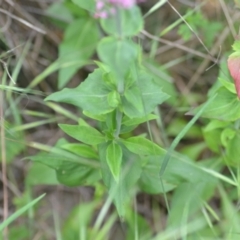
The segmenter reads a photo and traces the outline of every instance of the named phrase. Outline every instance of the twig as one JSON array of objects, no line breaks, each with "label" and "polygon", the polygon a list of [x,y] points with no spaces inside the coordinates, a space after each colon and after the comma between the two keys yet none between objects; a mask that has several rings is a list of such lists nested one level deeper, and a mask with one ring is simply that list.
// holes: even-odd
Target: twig
[{"label": "twig", "polygon": [[227,8],[226,4],[223,0],[219,0],[221,6],[227,21],[230,29],[233,36],[236,37],[237,34],[235,29],[234,26],[232,19],[229,14],[229,12]]},{"label": "twig", "polygon": [[35,26],[23,19],[16,16],[5,10],[0,8],[0,12],[1,12],[10,17],[13,19],[14,19],[29,27],[30,28],[34,29],[34,30],[43,34],[45,34],[47,33],[43,30]]},{"label": "twig", "polygon": [[163,39],[155,36],[151,34],[145,30],[143,30],[140,32],[149,38],[154,40],[165,44],[171,46],[178,48],[182,50],[198,56],[204,58],[206,58],[214,62],[216,62],[217,59],[213,57],[203,53],[199,51],[194,50],[185,46],[181,45],[176,42],[172,42],[168,40]]}]

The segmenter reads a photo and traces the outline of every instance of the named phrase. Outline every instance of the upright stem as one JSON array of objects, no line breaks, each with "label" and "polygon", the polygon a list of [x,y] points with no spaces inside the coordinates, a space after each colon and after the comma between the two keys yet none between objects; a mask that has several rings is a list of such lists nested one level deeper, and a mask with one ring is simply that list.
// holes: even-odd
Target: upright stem
[{"label": "upright stem", "polygon": [[[121,125],[123,114],[119,109],[117,109],[116,114],[116,125],[115,138],[118,138],[120,133],[121,127]],[[118,32],[119,38],[120,41],[122,37],[122,27],[121,22],[120,11],[118,7],[116,9],[116,27]],[[121,96],[122,93],[123,95],[124,89],[124,76],[119,76],[118,74],[117,80],[118,82],[117,86],[117,90]],[[119,68],[122,66],[118,66]]]},{"label": "upright stem", "polygon": [[[2,169],[2,173],[3,191],[3,221],[5,221],[7,219],[8,215],[8,191],[7,187],[8,183],[7,175],[6,150],[5,139],[4,120],[4,112],[3,114],[4,100],[3,93],[0,89],[0,104],[1,102],[0,109],[0,129],[1,149],[1,153]],[[6,227],[3,232],[3,239],[6,240],[8,239],[8,228]]]},{"label": "upright stem", "polygon": [[[120,42],[122,39],[122,28],[121,21],[120,10],[117,6],[116,11],[115,19],[116,21],[116,27],[118,32],[119,40]],[[117,71],[118,73],[117,79],[118,83],[117,89],[120,95],[121,94],[124,92],[124,76],[120,75],[120,71]],[[118,68],[120,68],[123,66],[118,66]]]},{"label": "upright stem", "polygon": [[119,109],[117,109],[116,116],[116,124],[117,122],[116,126],[117,124],[115,134],[115,138],[118,138],[120,133],[121,127],[121,125],[123,114]]},{"label": "upright stem", "polygon": [[122,27],[121,22],[120,11],[118,7],[116,7],[116,12],[115,16],[117,17],[115,17],[116,23],[116,28],[118,32],[119,37],[121,40],[122,36]]}]

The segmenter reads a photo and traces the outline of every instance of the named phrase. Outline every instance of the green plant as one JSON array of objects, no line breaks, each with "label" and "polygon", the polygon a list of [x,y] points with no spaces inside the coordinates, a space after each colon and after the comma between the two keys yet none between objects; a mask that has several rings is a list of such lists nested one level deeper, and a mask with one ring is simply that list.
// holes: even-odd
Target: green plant
[{"label": "green plant", "polygon": [[[168,99],[168,95],[161,90],[161,86],[153,79],[152,75],[141,64],[141,46],[131,39],[143,28],[143,20],[139,8],[136,6],[129,9],[116,8],[116,13],[108,18],[100,20],[101,27],[109,36],[103,37],[97,47],[97,52],[101,61],[94,61],[98,67],[88,76],[86,80],[77,87],[73,89],[66,88],[47,97],[45,101],[63,102],[74,105],[82,109],[85,116],[96,120],[96,128],[91,126],[80,117],[78,125],[58,124],[65,133],[81,143],[70,143],[63,139],[59,141],[50,154],[40,154],[30,158],[34,161],[41,162],[56,170],[58,181],[69,186],[75,186],[87,184],[94,185],[98,180],[102,179],[108,191],[110,197],[114,202],[120,216],[124,218],[128,206],[132,199],[134,193],[138,189],[151,193],[165,193],[177,187],[183,191],[197,184],[205,176],[197,195],[190,200],[196,204],[199,200],[199,204],[190,209],[194,212],[201,204],[201,199],[209,198],[216,184],[216,179],[198,165],[183,155],[179,155],[173,151],[179,141],[200,115],[202,111],[193,119],[167,151],[142,135],[132,137],[132,131],[137,128],[139,124],[144,123],[156,118],[152,113],[157,106]],[[87,8],[81,1],[76,1],[80,7]],[[162,186],[159,177],[160,168],[161,168]],[[182,215],[176,212],[177,216]]]},{"label": "green plant", "polygon": [[[205,18],[200,10],[199,10],[195,12],[193,10],[189,10],[186,14],[184,20],[188,23],[183,23],[179,26],[178,30],[178,34],[186,41],[190,40],[194,33],[197,33],[202,38],[203,34],[204,36],[204,42],[207,47],[211,47],[214,40],[216,36],[215,33],[219,31],[222,27],[221,23],[217,21],[211,21],[211,25],[209,20]],[[189,23],[190,27],[187,25]]]},{"label": "green plant", "polygon": [[[149,140],[142,136],[137,136],[125,138],[124,135],[136,128],[139,124],[155,118],[151,113],[159,103],[160,104],[169,97],[161,91],[161,87],[153,80],[151,75],[141,66],[139,61],[140,55],[140,47],[128,38],[133,36],[141,30],[142,26],[142,18],[138,7],[134,7],[130,9],[118,9],[115,15],[107,19],[101,19],[101,27],[108,33],[112,35],[104,38],[99,42],[97,49],[98,54],[102,62],[96,62],[98,67],[84,82],[74,89],[66,89],[48,96],[46,100],[69,103],[81,108],[85,115],[98,121],[100,131],[92,127],[80,118],[79,125],[74,125],[60,124],[59,127],[69,135],[83,144],[69,143],[63,140],[56,145],[65,150],[82,157],[88,166],[85,166],[75,161],[71,163],[58,157],[54,157],[55,162],[51,156],[40,156],[32,157],[32,160],[39,161],[48,165],[56,169],[58,180],[62,183],[72,186],[89,183],[90,184],[102,178],[107,188],[117,207],[119,214],[124,217],[125,213],[125,205],[130,201],[133,188],[139,179],[142,171],[142,167],[147,164],[144,155],[155,155],[164,154],[164,150]],[[117,21],[118,17],[122,21]]]},{"label": "green plant", "polygon": [[[28,146],[40,150],[38,154],[27,158],[32,160],[26,171],[24,194],[15,196],[16,217],[22,207],[31,205],[33,188],[38,185],[50,185],[55,186],[62,184],[72,187],[87,185],[93,187],[95,191],[90,202],[81,202],[70,211],[66,220],[59,219],[62,213],[53,209],[46,214],[41,212],[41,221],[52,220],[54,229],[43,234],[42,239],[111,239],[111,231],[116,225],[124,231],[122,239],[132,240],[195,239],[239,239],[239,220],[237,202],[239,195],[239,100],[236,93],[238,89],[238,78],[236,66],[239,60],[230,58],[229,63],[230,72],[235,81],[235,87],[227,70],[226,60],[223,59],[218,80],[208,92],[208,100],[200,106],[189,111],[189,105],[196,105],[205,101],[205,97],[196,86],[198,94],[193,93],[178,95],[169,73],[170,67],[184,60],[189,60],[189,55],[174,59],[163,65],[159,64],[157,57],[158,40],[170,31],[176,31],[175,27],[185,19],[192,29],[183,22],[178,29],[181,37],[187,40],[193,31],[202,38],[207,46],[211,46],[216,34],[212,29],[220,28],[212,21],[206,20],[201,11],[191,10],[159,32],[160,38],[152,37],[153,42],[141,38],[143,34],[151,36],[144,28],[146,17],[168,1],[159,1],[143,17],[138,6],[123,8],[121,4],[112,10],[108,4],[96,9],[95,5],[96,1],[74,0],[66,0],[59,3],[54,3],[46,12],[55,24],[64,30],[64,36],[59,47],[59,58],[36,77],[26,89],[6,85],[6,71],[0,88],[6,92],[9,109],[7,109],[3,126],[7,145],[6,158],[9,165],[16,155]],[[54,71],[59,71],[58,84],[59,91],[48,96],[41,104],[64,116],[58,118],[52,113],[25,110],[20,112],[16,107],[22,96],[14,98],[10,92],[42,94],[32,89]],[[16,140],[22,141],[26,130],[48,123],[59,123],[59,128],[68,136],[58,139],[54,147],[30,141],[20,144]],[[75,88],[63,88],[77,71],[88,64],[93,65],[86,70],[94,68],[84,81]],[[10,225],[9,238],[14,239],[32,239],[35,229],[16,225]],[[39,208],[29,207],[27,221],[38,225],[37,212]],[[142,194],[147,198],[147,214],[141,211],[138,197]],[[43,119],[26,124],[21,122],[21,114]],[[59,103],[74,105],[75,112],[71,114],[71,109],[61,107]],[[173,117],[164,118],[169,111]],[[238,51],[238,41],[233,49]],[[102,14],[101,10],[107,10],[107,15]],[[207,37],[203,38],[201,33],[207,33]],[[116,209],[110,207],[113,201]],[[107,17],[103,19],[95,18],[101,16]],[[203,91],[209,88],[205,85]],[[18,76],[16,71],[14,79]],[[183,115],[188,111],[188,116]]]}]

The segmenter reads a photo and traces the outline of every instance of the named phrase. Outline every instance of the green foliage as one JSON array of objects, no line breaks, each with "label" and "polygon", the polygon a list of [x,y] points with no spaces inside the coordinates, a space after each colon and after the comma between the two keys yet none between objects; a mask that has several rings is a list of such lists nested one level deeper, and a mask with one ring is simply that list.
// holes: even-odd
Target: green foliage
[{"label": "green foliage", "polygon": [[125,145],[127,149],[136,154],[143,155],[157,155],[161,154],[164,150],[157,145],[155,144],[151,141],[145,138],[140,136],[135,136],[137,137],[132,137],[125,140],[122,140],[122,143]]},{"label": "green foliage", "polygon": [[57,22],[56,21],[59,20],[66,22],[70,22],[73,21],[73,17],[70,10],[63,4],[61,3],[53,3],[46,11],[46,13],[51,17],[56,18],[55,22],[56,24],[57,25],[61,27],[64,24]]},{"label": "green foliage", "polygon": [[[73,208],[66,221],[63,228],[63,235],[64,239],[74,240],[79,238],[80,235],[82,239],[83,238],[90,237],[90,233],[91,233],[90,229],[88,227],[90,223],[91,219],[91,216],[96,206],[96,202],[91,202],[93,203],[88,203],[82,204]],[[81,226],[81,228],[78,227]]]},{"label": "green foliage", "polygon": [[113,176],[116,181],[119,181],[120,174],[121,172],[122,154],[122,150],[121,146],[120,146],[116,143],[115,142],[111,142],[108,146],[106,152],[106,160],[109,168]]},{"label": "green foliage", "polygon": [[37,162],[33,162],[31,166],[28,170],[28,173],[25,180],[25,184],[28,186],[41,185],[58,185],[59,183],[58,179],[57,181],[56,173],[51,167],[50,169],[47,165]]},{"label": "green foliage", "polygon": [[72,125],[60,124],[59,127],[66,133],[77,140],[90,145],[97,145],[103,142],[105,142],[105,137],[98,131],[96,129],[89,126],[76,126]]},{"label": "green foliage", "polygon": [[113,110],[113,107],[109,106],[107,96],[110,91],[105,83],[98,80],[102,78],[103,73],[99,68],[92,73],[88,77],[84,82],[74,89],[70,89],[66,88],[59,92],[53,93],[44,100],[49,100],[59,102],[63,102],[75,105],[75,106],[80,107],[84,110],[89,112],[92,114],[99,115],[104,114]]},{"label": "green foliage", "polygon": [[138,118],[143,117],[150,113],[154,110],[157,105],[163,103],[169,97],[166,93],[162,92],[161,87],[157,84],[154,81],[151,76],[147,73],[143,71],[139,73],[139,76],[136,82],[128,89],[126,91],[123,98],[123,110],[125,114],[131,118]]},{"label": "green foliage", "polygon": [[[141,189],[149,193],[153,194],[162,193],[166,191],[169,191],[186,182],[194,184],[198,184],[200,182],[205,183],[206,187],[212,184],[216,184],[216,179],[202,170],[200,166],[195,164],[189,159],[186,156],[175,153],[172,155],[166,170],[163,176],[164,187],[163,189],[159,181],[159,171],[160,167],[163,163],[166,152],[162,151],[161,155],[147,157],[143,162],[146,162],[143,167],[143,171],[140,180],[140,185]],[[188,195],[185,197],[189,197]],[[158,184],[155,183],[158,182]]]},{"label": "green foliage", "polygon": [[127,10],[119,8],[116,14],[106,19],[101,19],[101,25],[104,30],[107,34],[115,36],[119,38],[128,37],[130,37],[136,35],[142,30],[143,26],[143,19],[141,15],[140,9],[137,7],[133,7]]},{"label": "green foliage", "polygon": [[[59,148],[58,152],[54,151],[47,153],[40,152],[38,155],[32,156],[30,158],[32,161],[47,165],[48,166],[56,171],[56,175],[58,182],[59,182],[68,186],[72,186],[85,185],[91,184],[98,180],[100,176],[98,170],[95,168],[91,168],[90,166],[86,166],[86,163],[81,163],[80,159],[74,154],[66,152],[65,150],[61,149],[61,145],[66,146],[66,144],[70,144],[65,140],[61,138],[55,146]],[[95,162],[90,159],[85,162],[90,164]],[[72,129],[70,127],[70,132]],[[65,128],[68,130],[68,127]]]},{"label": "green foliage", "polygon": [[[11,228],[11,229],[9,233],[9,239],[15,239],[24,240],[29,238],[29,229],[25,226],[17,226],[19,227]],[[2,239],[1,237],[0,239]]]},{"label": "green foliage", "polygon": [[[100,170],[102,179],[117,209],[119,216],[125,217],[126,211],[137,186],[149,193],[163,193],[179,187],[179,192],[184,191],[195,184],[199,183],[204,175],[204,182],[199,188],[199,194],[193,195],[192,204],[197,198],[200,204],[194,207],[193,212],[201,207],[201,200],[207,200],[205,193],[213,189],[216,183],[215,178],[204,171],[197,165],[183,155],[181,156],[168,152],[150,140],[142,136],[125,137],[119,134],[130,132],[140,124],[155,118],[152,113],[157,106],[168,99],[169,95],[162,91],[162,85],[170,93],[174,92],[167,85],[154,79],[155,75],[144,69],[140,62],[141,55],[139,46],[128,38],[142,29],[142,20],[139,9],[136,7],[129,10],[121,10],[109,18],[101,20],[101,26],[110,36],[103,37],[97,47],[97,52],[101,62],[96,62],[98,68],[88,76],[86,80],[77,87],[73,89],[66,88],[49,96],[44,100],[68,103],[81,108],[86,116],[99,121],[98,129],[92,127],[80,120],[79,125],[60,124],[59,127],[68,135],[83,144],[69,143],[61,144],[61,148],[81,157],[89,158],[90,163],[92,158],[100,161],[100,166],[95,169],[91,169],[90,165],[84,166],[79,163],[68,161],[62,156],[58,156],[58,160],[52,154],[47,157],[52,159],[51,163],[43,157],[31,159],[48,165],[56,170],[57,177],[59,182],[70,185],[83,185],[88,180],[88,176]],[[211,109],[211,116],[219,115],[219,111],[212,115],[212,109],[216,109],[215,104],[220,100],[218,99],[208,105],[203,113],[205,117],[209,109]],[[163,186],[161,186],[159,178],[159,170],[166,167],[163,177]],[[91,6],[78,0],[78,5],[89,10]],[[181,134],[181,138],[198,117],[199,113]],[[121,19],[116,26],[116,17]],[[166,154],[170,156],[169,161],[165,159]],[[63,176],[63,171],[70,173]],[[203,16],[197,15],[196,19]]]},{"label": "green foliage", "polygon": [[4,229],[12,222],[34,205],[42,199],[45,195],[44,193],[43,195],[42,195],[30,202],[26,205],[20,209],[10,216],[10,217],[0,224],[0,232],[4,231],[2,230]]},{"label": "green foliage", "polygon": [[94,159],[98,159],[98,156],[95,150],[90,146],[83,144],[72,143],[68,143],[63,145],[60,147],[82,157],[87,158]]},{"label": "green foliage", "polygon": [[[65,31],[64,38],[62,42],[59,46],[59,58],[63,58],[66,63],[66,67],[62,68],[59,72],[59,76],[58,87],[61,88],[66,85],[66,84],[79,68],[85,65],[93,53],[98,41],[99,36],[97,27],[96,23],[93,19],[89,18],[82,18],[73,21],[67,28]],[[68,66],[68,62],[76,62],[76,64],[72,66]]]},{"label": "green foliage", "polygon": [[108,189],[110,198],[112,198],[116,206],[118,213],[120,217],[125,218],[126,210],[128,207],[134,193],[134,186],[137,182],[140,176],[141,172],[141,163],[138,156],[124,148],[122,148],[122,161],[121,172],[119,176],[118,181],[116,181],[109,169],[109,165],[106,158],[107,154],[108,144],[103,143],[99,147],[99,152],[100,160],[101,164],[102,176],[104,183]]},{"label": "green foliage", "polygon": [[111,70],[112,70],[118,74],[122,77],[126,74],[127,71],[129,71],[129,66],[130,66],[136,61],[138,52],[138,48],[136,44],[133,43],[133,42],[126,39],[123,40],[112,37],[106,37],[101,40],[101,41],[98,45],[98,52],[99,56],[103,62],[109,66]]},{"label": "green foliage", "polygon": [[207,19],[204,16],[201,11],[193,12],[191,11],[193,10],[189,10],[189,13],[185,19],[186,22],[191,26],[192,30],[184,23],[183,23],[179,26],[178,33],[185,41],[188,41],[193,35],[193,31],[199,35],[200,32],[204,38],[204,43],[207,47],[211,46],[216,36],[215,32],[219,32],[223,27],[221,23],[217,21],[211,21],[211,22]]},{"label": "green foliage", "polygon": [[[190,93],[186,96],[179,96],[174,86],[174,82],[167,68],[178,62],[177,58],[161,67],[154,51],[158,46],[154,39],[153,45],[143,36],[148,34],[143,31],[144,21],[149,24],[148,19],[142,17],[140,8],[136,6],[129,9],[122,9],[118,6],[106,19],[95,19],[96,1],[66,0],[59,3],[54,3],[46,12],[50,18],[57,18],[53,21],[64,30],[64,37],[59,46],[59,59],[34,79],[29,88],[35,86],[53,71],[59,70],[58,87],[61,89],[45,98],[45,104],[58,113],[63,114],[65,118],[59,118],[59,127],[69,140],[59,139],[53,147],[30,142],[29,146],[42,150],[37,154],[27,158],[32,160],[26,173],[24,194],[15,198],[16,213],[1,225],[2,229],[24,212],[28,211],[29,222],[33,221],[33,206],[40,198],[31,202],[31,189],[37,185],[58,185],[63,184],[70,187],[89,186],[95,189],[92,201],[81,203],[73,208],[67,219],[58,224],[58,218],[54,215],[56,239],[108,239],[112,228],[116,225],[118,217],[122,220],[120,224],[124,231],[122,239],[156,240],[169,239],[235,239],[240,222],[236,203],[239,197],[240,115],[240,107],[234,84],[223,61],[217,82],[209,89],[207,102],[188,112],[190,116],[183,116],[190,105],[197,105],[204,100],[200,94]],[[193,9],[183,16],[208,47],[212,44],[223,24],[207,20],[201,11]],[[18,143],[23,141],[25,125],[4,123],[7,160],[11,162],[13,158],[25,149],[25,145]],[[92,55],[96,59],[93,71],[76,88],[64,88],[76,72],[91,62]],[[160,36],[172,30],[181,22],[178,32],[185,41],[189,40],[194,34],[180,17],[176,22],[161,31]],[[9,239],[27,239],[33,238],[26,227],[15,226],[9,230]],[[49,101],[69,104],[78,108],[74,114]],[[147,197],[147,202],[150,207],[147,211],[138,204],[143,191]],[[1,90],[14,90],[24,93],[30,90],[1,84]],[[145,17],[165,3],[165,0],[159,2],[146,13]],[[11,108],[15,120],[19,118],[16,108]],[[240,51],[239,40],[233,46],[234,51]],[[48,113],[38,113],[38,116],[49,118]],[[141,124],[147,128],[148,134],[144,133]],[[37,126],[40,122],[33,122],[30,126]],[[159,105],[164,103],[164,108],[159,109]],[[47,118],[45,124],[53,121]],[[217,198],[216,205],[213,197]],[[115,206],[116,212],[111,204]]]},{"label": "green foliage", "polygon": [[[19,131],[17,132],[13,130],[13,126],[9,123],[7,121],[3,121],[2,125],[4,133],[6,139],[3,141],[5,141],[4,145],[3,145],[2,140],[0,140],[1,146],[4,146],[5,144],[6,148],[5,150],[6,154],[6,161],[9,163],[13,160],[15,156],[16,156],[20,153],[25,149],[25,146],[23,142],[24,137],[22,131]],[[0,148],[0,156],[2,156],[2,148]]]},{"label": "green foliage", "polygon": [[[209,105],[205,110],[202,116],[204,117],[218,119],[224,121],[235,121],[240,118],[240,102],[237,97],[236,93],[234,94],[230,92],[230,91],[223,87],[222,87],[217,91],[217,95],[216,97]],[[194,112],[197,112],[200,107],[196,108]]]},{"label": "green foliage", "polygon": [[72,0],[72,2],[79,6],[79,7],[84,9],[90,12],[93,12],[95,9],[95,4],[94,0],[87,0],[89,1],[81,0]]},{"label": "green foliage", "polygon": [[236,51],[240,51],[240,41],[238,40],[236,40],[232,46],[233,50]]}]

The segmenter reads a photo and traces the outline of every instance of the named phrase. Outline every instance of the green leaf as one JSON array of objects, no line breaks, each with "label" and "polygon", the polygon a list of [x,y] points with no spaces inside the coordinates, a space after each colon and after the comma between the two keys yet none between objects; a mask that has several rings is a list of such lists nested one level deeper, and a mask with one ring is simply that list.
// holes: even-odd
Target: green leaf
[{"label": "green leaf", "polygon": [[163,102],[170,97],[169,96],[161,90],[161,86],[158,85],[153,79],[151,75],[146,72],[140,72],[140,75],[138,81],[138,85],[141,91],[143,98],[144,106],[146,113],[147,114],[153,111],[155,107]]},{"label": "green leaf", "polygon": [[230,82],[224,79],[219,77],[218,79],[225,88],[232,93],[236,94],[236,90],[235,86],[233,82]]},{"label": "green leaf", "polygon": [[222,130],[218,129],[212,129],[214,130],[206,131],[204,129],[203,134],[205,142],[207,145],[213,152],[220,153],[221,149],[222,148],[220,148],[222,144],[221,143],[221,134]]},{"label": "green leaf", "polygon": [[110,66],[113,71],[119,74],[120,74],[122,78],[128,70],[132,63],[137,59],[138,49],[137,45],[130,40],[124,39],[119,39],[112,37],[107,37],[102,39],[98,45],[97,49],[100,59],[105,63]]},{"label": "green leaf", "polygon": [[105,136],[100,133],[99,131],[92,127],[88,126],[71,125],[63,124],[59,124],[59,127],[66,133],[70,136],[74,138],[79,141],[83,142],[90,145],[97,145],[103,142],[105,142]]},{"label": "green leaf", "polygon": [[236,40],[232,46],[233,50],[236,51],[240,51],[240,41],[238,40]]},{"label": "green leaf", "polygon": [[95,169],[90,168],[82,165],[65,161],[62,161],[59,166],[56,170],[57,176],[58,181],[63,184],[69,186],[73,186],[88,185],[92,184],[100,179],[100,175],[98,171]]},{"label": "green leaf", "polygon": [[83,111],[83,114],[88,117],[99,121],[101,122],[105,122],[106,118],[106,115],[97,115],[91,114],[91,113],[87,111]]},{"label": "green leaf", "polygon": [[[117,15],[110,15],[109,18],[105,19],[101,19],[101,25],[104,30],[110,35],[116,35],[114,36],[119,37],[133,36],[135,35],[143,29],[143,19],[141,15],[140,9],[136,6],[129,9],[122,9],[118,8],[116,13]],[[116,16],[117,16],[118,19],[116,21]]]},{"label": "green leaf", "polygon": [[28,204],[20,209],[14,213],[3,222],[0,225],[0,231],[1,231],[5,228],[16,219],[26,211],[29,209],[39,201],[46,195],[44,194],[41,195],[41,196],[28,203]]},{"label": "green leaf", "polygon": [[[234,94],[230,92],[224,87],[223,87],[218,90],[217,95],[214,100],[210,103],[201,115],[202,117],[211,118],[217,119],[225,121],[234,121],[240,118],[240,102],[236,94]],[[193,113],[197,112],[197,111],[202,107],[200,106],[195,109],[194,109]]]},{"label": "green leaf", "polygon": [[[129,101],[130,97],[129,96],[127,100],[125,94],[122,100],[123,104],[123,110],[126,115],[131,118],[138,118],[143,117],[147,115],[153,111],[158,104],[160,104],[170,97],[166,93],[162,92],[161,88],[158,84],[154,82],[151,75],[143,71],[139,73],[139,76],[137,80],[134,85],[127,90],[128,91],[134,91],[130,95],[128,92],[128,96],[136,94],[134,89],[139,88],[141,95],[141,103],[143,103],[143,106],[142,111],[139,104],[137,109],[136,106],[135,108],[136,103],[133,104],[133,100]],[[135,101],[140,101],[139,99]]]},{"label": "green leaf", "polygon": [[[82,18],[76,20],[69,24],[69,25],[65,32],[63,41],[59,46],[59,58],[64,60],[65,64],[65,67],[61,68],[59,72],[59,76],[58,87],[62,88],[76,72],[81,66],[85,65],[87,61],[93,53],[96,47],[98,41],[99,35],[97,26],[95,21],[91,18]],[[76,62],[76,64],[70,66],[70,62]]]},{"label": "green leaf", "polygon": [[48,15],[49,16],[58,19],[56,20],[61,20],[65,22],[71,22],[73,19],[73,17],[69,9],[63,4],[59,2],[55,2],[57,3],[53,3],[46,11],[46,12]]},{"label": "green leaf", "polygon": [[201,210],[203,206],[202,204],[207,201],[210,197],[214,195],[214,191],[216,187],[216,181],[211,182],[203,181],[199,181],[198,183],[182,182],[174,192],[171,201],[171,214],[168,219],[168,224],[169,228],[179,227],[179,223],[192,219],[195,217],[197,212]]},{"label": "green leaf", "polygon": [[104,144],[99,145],[99,154],[100,158],[102,175],[104,183],[108,189],[110,198],[112,198],[117,209],[118,213],[120,217],[124,218],[127,209],[134,193],[134,186],[137,182],[140,176],[141,172],[141,164],[138,158],[138,156],[130,152],[123,146],[122,151],[122,164],[120,177],[118,182],[116,182],[112,174],[109,169],[107,162],[106,155],[108,144],[104,142]]},{"label": "green leaf", "polygon": [[109,106],[113,107],[114,108],[115,108],[119,105],[120,101],[120,96],[118,92],[117,91],[113,91],[109,93],[108,96],[108,102]]},{"label": "green leaf", "polygon": [[226,130],[224,129],[229,129],[228,126],[232,124],[231,123],[223,121],[218,121],[220,120],[212,119],[203,129],[203,133],[204,139],[209,148],[214,152],[220,153],[222,151],[220,147],[223,145],[224,146],[225,146],[223,142],[220,140],[222,140],[223,132]]},{"label": "green leaf", "polygon": [[238,133],[236,133],[235,136],[230,139],[227,144],[226,153],[227,162],[232,165],[237,167],[240,166],[240,134]]},{"label": "green leaf", "polygon": [[142,98],[142,94],[140,90],[137,86],[133,86],[125,90],[124,95],[125,97],[129,104],[130,102],[136,110],[141,113],[144,112],[144,108]]},{"label": "green leaf", "polygon": [[92,184],[93,182],[99,180],[100,176],[97,170],[95,169],[79,163],[72,162],[67,158],[60,155],[54,154],[52,153],[48,154],[44,154],[40,154],[35,156],[30,157],[31,160],[37,162],[47,165],[49,167],[53,168],[56,172],[57,180],[62,184],[69,186],[76,186]]},{"label": "green leaf", "polygon": [[[117,86],[116,80],[114,76],[111,72],[107,72],[105,73],[104,73],[102,77],[103,77],[103,79],[104,83],[109,90],[109,91],[116,90]],[[103,68],[100,67],[101,70],[104,71]]]},{"label": "green leaf", "polygon": [[25,179],[25,183],[29,186],[43,185],[59,185],[59,183],[56,176],[56,171],[55,173],[54,169],[48,167],[48,166],[38,162],[33,162],[29,169],[28,170],[27,175]]},{"label": "green leaf", "polygon": [[73,2],[74,3],[80,7],[87,10],[87,11],[94,12],[95,10],[95,4],[96,4],[94,0],[86,0],[88,1],[84,0],[72,0]]},{"label": "green leaf", "polygon": [[143,117],[137,118],[132,118],[132,119],[126,116],[123,117],[122,124],[126,126],[132,126],[140,124],[148,121],[153,120],[158,118],[158,116],[153,114],[149,114],[149,115]]},{"label": "green leaf", "polygon": [[178,94],[175,87],[173,83],[173,79],[168,71],[162,66],[160,66],[158,62],[148,58],[144,58],[143,60],[143,64],[147,69],[155,81],[159,86],[161,86],[163,92],[164,92],[170,96],[172,96],[166,101],[172,105],[175,105],[176,103]]},{"label": "green leaf", "polygon": [[212,120],[205,126],[204,131],[208,132],[209,131],[216,129],[221,129],[227,127],[229,125],[230,125],[232,124],[226,121],[221,121],[213,119],[214,120]]},{"label": "green leaf", "polygon": [[132,137],[125,140],[121,138],[121,142],[125,145],[128,150],[136,154],[143,155],[157,155],[161,154],[165,152],[165,150],[160,147],[156,144],[149,140],[143,137],[139,136],[135,137]]},{"label": "green leaf", "polygon": [[119,177],[121,172],[122,154],[122,149],[117,143],[113,142],[111,142],[107,148],[106,153],[106,157],[107,163],[112,174],[115,180],[116,181],[118,182],[119,181]]},{"label": "green leaf", "polygon": [[147,157],[145,161],[147,162],[143,167],[143,171],[139,183],[142,190],[148,193],[155,194],[166,192],[171,190],[176,187],[182,183],[187,182],[193,183],[197,185],[201,182],[203,182],[206,184],[216,184],[216,179],[209,174],[203,171],[200,166],[192,162],[193,161],[181,154],[175,153],[171,155],[171,160],[170,160],[163,176],[164,189],[162,188],[159,174],[161,166],[163,163],[166,152],[164,149],[163,153],[158,156],[151,156]]},{"label": "green leaf", "polygon": [[89,112],[94,115],[99,115],[107,113],[114,109],[108,104],[108,95],[109,91],[106,87],[102,81],[102,71],[98,69],[93,72],[93,73],[89,75],[87,79],[77,87],[73,89],[66,88],[61,91],[52,94],[45,99],[47,101],[52,100],[50,101],[63,102],[68,103],[74,105],[83,109],[84,110]]},{"label": "green leaf", "polygon": [[228,141],[234,138],[236,134],[236,130],[235,129],[230,127],[227,127],[222,130],[220,139],[223,146],[226,147],[227,147],[228,143]]},{"label": "green leaf", "polygon": [[[65,185],[70,186],[89,185],[99,180],[100,176],[97,168],[93,167],[89,164],[94,162],[93,160],[88,160],[89,165],[86,165],[82,164],[81,161],[77,162],[75,160],[76,155],[70,154],[64,154],[64,150],[62,150],[62,154],[55,152],[53,147],[50,153],[45,153],[41,152],[37,155],[29,157],[31,160],[37,162],[44,164],[51,168],[55,169],[57,178],[59,182]],[[59,148],[67,143],[67,141],[63,139],[60,139],[55,146]]]},{"label": "green leaf", "polygon": [[98,159],[98,155],[97,154],[93,149],[92,147],[87,145],[75,143],[69,143],[61,146],[61,148],[62,148],[71,152],[82,157],[93,159]]}]

